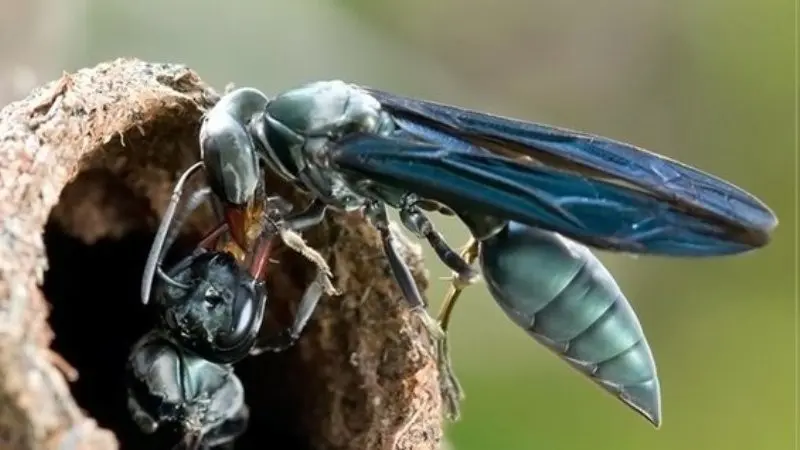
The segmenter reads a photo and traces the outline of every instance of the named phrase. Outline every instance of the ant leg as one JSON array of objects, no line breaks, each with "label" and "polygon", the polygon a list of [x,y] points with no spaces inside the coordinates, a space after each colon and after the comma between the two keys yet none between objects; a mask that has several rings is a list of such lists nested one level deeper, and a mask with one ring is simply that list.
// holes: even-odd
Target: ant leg
[{"label": "ant leg", "polygon": [[165,250],[164,245],[171,227],[173,219],[185,185],[190,176],[203,166],[203,162],[198,162],[187,169],[178,180],[174,188],[171,200],[163,217],[158,229],[145,264],[141,287],[141,297],[142,303],[148,304],[152,285],[157,268],[161,264]]},{"label": "ant leg", "polygon": [[159,423],[143,409],[131,391],[129,389],[127,396],[127,405],[128,411],[134,421],[141,431],[147,434],[155,433],[159,427]]},{"label": "ant leg", "polygon": [[[230,416],[221,423],[212,429],[206,434],[204,443],[206,446],[205,450],[235,450],[235,440],[246,432],[250,418],[249,408],[246,404],[242,404],[239,410],[232,416]],[[235,394],[231,393],[230,395],[243,395],[240,390],[240,394]]]},{"label": "ant leg", "polygon": [[224,207],[221,201],[216,196],[212,195],[209,198],[216,221],[220,225],[218,225],[210,231],[198,242],[197,246],[210,249],[216,246],[218,240],[224,233],[228,231],[229,225],[225,220]]}]

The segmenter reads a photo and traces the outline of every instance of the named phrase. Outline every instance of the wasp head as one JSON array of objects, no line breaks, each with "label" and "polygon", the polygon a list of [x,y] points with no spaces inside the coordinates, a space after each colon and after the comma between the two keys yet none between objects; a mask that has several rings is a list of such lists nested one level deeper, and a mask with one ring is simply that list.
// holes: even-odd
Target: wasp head
[{"label": "wasp head", "polygon": [[205,167],[207,181],[214,194],[222,201],[230,231],[237,243],[244,247],[245,243],[243,231],[246,227],[245,220],[248,211],[252,206],[256,192],[261,184],[260,169],[254,143],[248,131],[246,122],[230,113],[222,104],[211,109],[204,118],[199,135],[201,158]]}]

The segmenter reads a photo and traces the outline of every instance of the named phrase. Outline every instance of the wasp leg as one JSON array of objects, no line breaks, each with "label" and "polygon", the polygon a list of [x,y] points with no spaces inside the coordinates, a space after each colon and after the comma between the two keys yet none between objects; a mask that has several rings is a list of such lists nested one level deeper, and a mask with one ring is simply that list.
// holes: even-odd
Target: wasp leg
[{"label": "wasp leg", "polygon": [[[464,284],[460,282],[460,278],[456,276],[453,280],[449,291],[444,300],[437,316],[437,320],[443,329],[447,331],[454,306],[463,290],[471,284]],[[460,255],[467,263],[472,264],[477,259],[479,252],[479,242],[472,237],[465,246]]]},{"label": "wasp leg", "polygon": [[[328,206],[319,201],[315,201],[304,210],[297,213],[289,214],[292,205],[279,197],[272,197],[267,199],[267,207],[259,244],[255,250],[250,267],[251,274],[256,278],[264,279],[267,266],[272,247],[272,240],[277,234],[281,237],[286,246],[299,253],[327,274],[329,278],[333,276],[324,258],[312,248],[306,245],[303,238],[294,231],[300,231],[319,224],[324,218]],[[336,292],[329,282],[326,290],[330,295]]]},{"label": "wasp leg", "polygon": [[320,299],[325,292],[326,283],[328,283],[328,278],[326,273],[318,269],[316,278],[306,289],[295,314],[295,318],[291,326],[284,329],[265,340],[259,342],[250,352],[251,355],[258,355],[266,351],[275,352],[280,352],[292,347],[299,338],[309,321]]},{"label": "wasp leg", "polygon": [[478,271],[472,267],[477,255],[472,255],[471,251],[465,251],[459,254],[446,243],[442,234],[438,232],[424,213],[416,204],[416,199],[412,196],[406,196],[399,211],[400,217],[403,222],[404,226],[419,237],[426,239],[441,261],[455,272],[451,289],[457,289],[458,294],[448,295],[437,318],[442,337],[436,340],[437,358],[440,374],[444,379],[441,384],[451,387],[453,395],[444,399],[448,402],[446,409],[449,420],[457,420],[459,415],[459,403],[463,396],[463,391],[452,367],[447,336],[450,315],[456,300],[462,289],[475,283],[479,277]]},{"label": "wasp leg", "polygon": [[285,228],[295,231],[301,231],[321,223],[325,217],[328,206],[321,200],[318,199],[313,202],[304,210],[296,213],[288,214],[283,220]]},{"label": "wasp leg", "polygon": [[324,286],[325,290],[328,295],[338,295],[338,292],[330,281],[333,276],[325,258],[317,251],[311,247],[307,245],[301,236],[293,231],[282,227],[279,231],[281,239],[287,247],[293,250],[301,255],[310,262],[316,266],[318,270],[326,276],[324,280]]},{"label": "wasp leg", "polygon": [[[274,197],[268,200],[273,206],[268,209],[276,212],[277,217],[273,214],[267,214],[261,237],[262,241],[271,241],[275,235],[279,236],[285,245],[301,255],[316,266],[318,270],[326,276],[323,282],[325,293],[329,295],[339,295],[330,280],[333,276],[325,258],[319,252],[307,245],[303,238],[298,232],[314,226],[322,222],[328,207],[324,202],[316,200],[304,210],[297,213],[287,214],[292,206],[278,197]],[[263,265],[266,265],[266,258]]]},{"label": "wasp leg", "polygon": [[[315,250],[307,245],[299,234],[294,230],[301,230],[319,224],[324,217],[327,207],[323,202],[315,201],[305,210],[287,217],[279,223],[272,223],[270,227],[265,228],[262,242],[271,242],[274,235],[279,234],[285,245],[303,256],[317,267],[317,274],[314,280],[307,288],[298,306],[293,324],[267,340],[258,344],[250,353],[256,355],[266,351],[279,352],[291,347],[301,335],[323,295],[339,295],[331,281],[332,273],[324,257]],[[257,258],[266,267],[270,250],[266,250],[264,255]],[[263,273],[265,267],[260,267],[259,272]]]},{"label": "wasp leg", "polygon": [[472,285],[479,277],[478,272],[474,270],[470,262],[467,261],[447,244],[442,234],[437,231],[431,222],[425,215],[421,209],[413,203],[414,199],[408,199],[405,203],[399,210],[400,217],[405,227],[420,238],[426,239],[437,255],[442,262],[455,272],[458,282],[464,285]]},{"label": "wasp leg", "polygon": [[[448,418],[453,420],[459,416],[459,404],[463,395],[459,384],[452,370],[447,352],[446,335],[438,322],[429,315],[426,309],[426,303],[419,290],[408,267],[398,253],[394,245],[396,238],[392,233],[384,204],[373,203],[368,205],[365,212],[379,232],[383,242],[384,251],[389,261],[390,267],[406,301],[410,304],[412,312],[417,313],[436,345],[436,356],[439,373],[440,390],[445,407],[445,413]],[[440,351],[443,347],[445,352]]]},{"label": "wasp leg", "polygon": [[404,298],[409,304],[413,312],[428,314],[425,311],[427,304],[419,290],[408,267],[398,253],[395,244],[396,239],[391,230],[387,212],[385,206],[381,203],[374,202],[367,205],[365,209],[365,214],[379,232],[382,242],[384,252],[389,262],[390,268],[400,288]]},{"label": "wasp leg", "polygon": [[[446,333],[449,327],[449,324],[454,307],[463,290],[472,283],[463,283],[457,275],[453,280],[449,291],[444,300],[437,316],[437,320],[442,330]],[[446,338],[437,342],[437,354],[441,364],[445,364],[450,370],[446,373],[452,378],[448,381],[456,386],[459,393],[459,399],[463,399],[463,391],[451,367],[451,362],[448,343]],[[479,242],[472,237],[459,255],[469,264],[472,264],[477,258],[479,250]],[[452,414],[448,419],[453,420],[458,420],[458,411],[451,409]]]}]

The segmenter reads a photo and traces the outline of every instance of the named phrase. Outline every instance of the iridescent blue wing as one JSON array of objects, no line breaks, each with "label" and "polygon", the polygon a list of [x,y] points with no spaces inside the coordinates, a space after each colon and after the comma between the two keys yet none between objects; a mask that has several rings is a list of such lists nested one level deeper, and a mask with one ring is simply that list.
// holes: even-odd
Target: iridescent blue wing
[{"label": "iridescent blue wing", "polygon": [[570,173],[573,179],[582,178],[616,184],[621,189],[638,190],[668,203],[690,215],[702,216],[750,236],[750,243],[754,247],[768,243],[770,233],[777,224],[777,218],[769,208],[752,195],[732,184],[684,164],[630,145],[594,135],[467,110],[462,108],[409,98],[367,88],[362,88],[377,99],[396,119],[399,127],[425,141],[448,148],[456,140],[516,160],[524,159],[558,171]]},{"label": "iridescent blue wing", "polygon": [[[684,256],[707,256],[740,253],[763,244],[764,234],[737,227],[701,209],[687,210],[683,204],[673,204],[643,191],[616,184],[608,180],[510,158],[478,148],[454,136],[444,144],[426,142],[402,130],[395,135],[386,137],[368,134],[355,134],[339,142],[332,154],[332,163],[345,173],[416,193],[422,197],[438,201],[457,211],[467,211],[506,219],[556,232],[596,248],[617,251]],[[445,136],[439,136],[431,142],[444,142]]]}]

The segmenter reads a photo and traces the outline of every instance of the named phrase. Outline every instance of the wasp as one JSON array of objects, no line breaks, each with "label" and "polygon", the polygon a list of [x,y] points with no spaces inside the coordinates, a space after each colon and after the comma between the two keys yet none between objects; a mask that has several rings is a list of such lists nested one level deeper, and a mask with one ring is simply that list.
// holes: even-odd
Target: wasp
[{"label": "wasp", "polygon": [[[404,297],[437,338],[443,389],[449,416],[456,419],[462,392],[450,368],[446,338],[450,316],[460,292],[483,275],[493,298],[516,323],[575,367],[658,426],[661,420],[659,383],[652,354],[635,313],[610,274],[589,250],[681,257],[719,257],[747,252],[765,246],[778,222],[776,216],[763,202],[731,183],[684,164],[637,147],[600,136],[389,93],[335,80],[308,83],[270,98],[254,88],[237,89],[223,98],[218,109],[227,118],[201,132],[201,139],[220,143],[226,135],[226,151],[240,155],[230,166],[232,174],[256,160],[269,171],[313,197],[311,204],[292,217],[309,225],[321,221],[328,210],[362,213],[378,230],[390,266]],[[453,285],[435,322],[427,316],[424,299],[397,249],[386,211],[395,208],[405,229],[428,242],[441,261],[454,272]],[[463,251],[454,250],[427,217],[432,212],[458,217],[473,236]],[[237,184],[217,183],[230,199],[248,199],[250,191]],[[241,223],[240,214],[228,212],[228,224]],[[226,173],[217,163],[215,176]],[[472,265],[480,259],[480,271]]]}]

